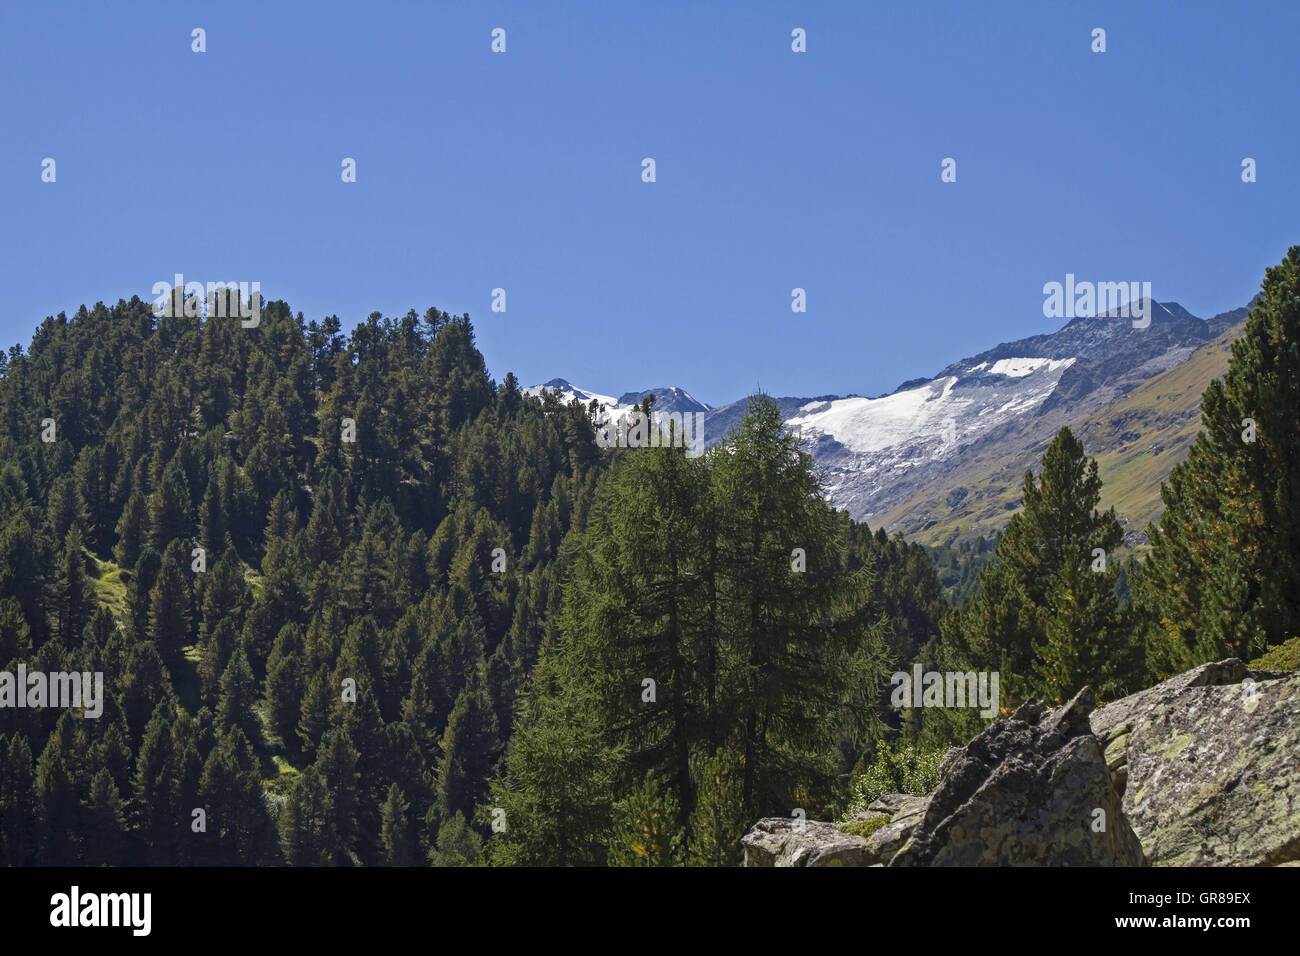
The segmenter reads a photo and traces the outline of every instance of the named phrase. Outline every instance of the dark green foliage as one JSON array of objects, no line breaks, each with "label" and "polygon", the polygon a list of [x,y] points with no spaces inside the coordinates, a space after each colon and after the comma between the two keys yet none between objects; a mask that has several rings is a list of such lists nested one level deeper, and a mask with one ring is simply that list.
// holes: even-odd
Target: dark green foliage
[{"label": "dark green foliage", "polygon": [[1103,699],[1111,699],[1139,686],[1144,667],[1129,621],[1121,614],[1115,589],[1119,566],[1113,555],[1124,539],[1114,511],[1097,511],[1101,488],[1096,465],[1067,427],[1063,428],[1044,453],[1040,475],[1025,474],[1022,509],[1012,519],[998,543],[994,561],[980,576],[979,593],[967,608],[943,620],[943,670],[986,670],[1000,673],[1001,707],[1005,709],[1033,696],[1058,704],[1088,683]]},{"label": "dark green foliage", "polygon": [[[375,313],[345,337],[335,316],[309,324],[280,302],[267,303],[255,330],[225,319],[157,318],[137,298],[42,322],[28,352],[12,351],[0,374],[0,666],[103,669],[108,697],[103,718],[55,741],[56,711],[0,711],[0,745],[6,750],[1,851],[6,861],[229,864],[422,862],[441,837],[457,858],[479,859],[478,843],[491,826],[478,815],[512,732],[517,698],[556,624],[561,543],[586,516],[604,465],[585,409],[524,399],[513,376],[499,389],[489,378],[468,318],[431,311],[390,320]],[[40,441],[42,417],[58,422],[58,442]],[[207,833],[190,829],[195,808],[208,811]],[[344,417],[356,421],[356,443],[341,441]],[[355,681],[356,699],[344,700],[343,681]]]},{"label": "dark green foliage", "polygon": [[1149,530],[1153,550],[1136,581],[1136,604],[1147,628],[1152,677],[1165,677],[1196,664],[1233,656],[1248,660],[1300,633],[1300,414],[1300,248],[1292,247],[1279,265],[1268,270],[1241,337],[1234,343],[1227,373],[1204,391],[1201,408],[1202,427],[1186,461],[1175,468],[1161,489],[1166,509],[1159,523]]},{"label": "dark green foliage", "polygon": [[428,855],[429,864],[436,867],[477,866],[482,858],[481,839],[460,813],[456,812],[439,827],[436,843]]},{"label": "dark green foliage", "polygon": [[[775,404],[761,397],[753,402],[730,442],[695,460],[672,448],[630,451],[599,500],[566,588],[561,639],[545,653],[512,742],[508,777],[493,789],[492,803],[505,809],[509,826],[490,845],[499,862],[582,864],[644,860],[657,864],[720,853],[714,841],[739,818],[788,813],[795,806],[829,810],[845,767],[840,744],[853,747],[873,729],[876,693],[883,681],[884,636],[871,595],[872,570],[847,567],[846,522],[826,505],[810,461],[784,429]],[[727,773],[725,784],[710,783],[712,807],[697,815],[700,773]],[[698,850],[692,836],[693,819],[703,828]]]},{"label": "dark green foliage", "polygon": [[[837,515],[772,403],[758,399],[729,441],[694,459],[672,449],[603,450],[594,442],[593,410],[490,380],[467,315],[370,316],[345,337],[336,316],[311,322],[270,301],[254,330],[222,318],[156,318],[139,298],[45,319],[26,353],[12,349],[0,370],[0,666],[103,671],[107,699],[100,720],[38,709],[0,709],[0,862],[12,864],[238,865],[737,864],[739,836],[762,814],[827,816],[841,809],[851,768],[886,739],[958,743],[978,730],[978,717],[894,710],[883,678],[892,667],[1002,667],[1007,690],[1059,698],[1085,679],[1107,694],[1129,687],[1142,662],[1126,628],[1123,571],[1091,572],[1091,549],[1117,543],[1114,516],[1095,514],[1096,478],[1061,438],[991,564],[981,545],[933,554]],[[1295,634],[1296,258],[1271,275],[1233,372],[1206,396],[1207,445],[1167,488],[1170,515],[1150,568],[1132,573],[1156,671],[1193,654],[1265,648]],[[1255,417],[1261,441],[1240,452],[1225,421]],[[981,570],[978,598],[941,629],[945,589],[961,603]],[[40,441],[40,421],[55,417],[59,441]]]}]

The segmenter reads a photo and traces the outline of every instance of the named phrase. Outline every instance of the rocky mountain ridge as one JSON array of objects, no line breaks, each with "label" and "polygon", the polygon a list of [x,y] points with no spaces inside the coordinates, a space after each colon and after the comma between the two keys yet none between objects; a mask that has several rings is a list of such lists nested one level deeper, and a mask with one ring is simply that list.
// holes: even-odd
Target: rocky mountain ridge
[{"label": "rocky mountain ridge", "polygon": [[[830,501],[856,518],[927,544],[947,544],[977,536],[989,537],[1003,527],[1017,505],[1019,480],[1063,424],[1082,431],[1090,454],[1115,451],[1115,462],[1101,461],[1103,482],[1110,486],[1121,470],[1129,476],[1127,542],[1134,547],[1145,543],[1145,525],[1159,514],[1159,484],[1185,453],[1199,423],[1199,393],[1226,368],[1228,348],[1248,314],[1248,306],[1201,320],[1173,302],[1148,304],[1152,320],[1147,328],[1134,328],[1130,318],[1114,314],[1074,319],[1055,332],[1008,342],[948,365],[932,379],[907,381],[892,393],[874,398],[855,396],[777,397],[785,421],[824,470]],[[705,412],[706,445],[721,441],[743,412],[746,399],[711,408],[677,387],[654,388],[613,399],[556,379],[526,392],[560,389],[561,397],[596,403],[613,417],[622,414],[653,391],[660,411]],[[1172,403],[1151,386],[1177,379],[1180,400]]]}]

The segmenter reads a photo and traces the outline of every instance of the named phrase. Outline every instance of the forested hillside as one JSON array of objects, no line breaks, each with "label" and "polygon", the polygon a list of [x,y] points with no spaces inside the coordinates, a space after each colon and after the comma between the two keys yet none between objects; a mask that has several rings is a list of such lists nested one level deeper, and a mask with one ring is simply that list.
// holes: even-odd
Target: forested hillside
[{"label": "forested hillside", "polygon": [[[518,724],[520,696],[543,649],[557,643],[565,567],[591,547],[573,544],[590,521],[600,482],[635,452],[598,449],[586,409],[522,397],[513,376],[490,381],[468,319],[437,312],[370,319],[345,337],[335,317],[305,323],[282,302],[268,303],[255,329],[229,318],[155,318],[147,303],[137,299],[46,319],[28,347],[9,350],[0,382],[0,667],[104,673],[106,703],[98,720],[58,708],[0,708],[0,853],[6,863],[455,863],[476,861],[493,822],[485,802]],[[862,585],[843,606],[874,617],[874,645],[905,655],[938,631],[937,587],[924,554],[852,527],[835,517],[807,485],[813,524],[795,536],[810,556],[804,609],[827,593],[826,562],[850,562]],[[843,753],[798,780],[829,794],[861,748],[836,729]],[[506,818],[497,829],[520,836],[526,823]],[[636,470],[618,486],[635,497]]]},{"label": "forested hillside", "polygon": [[[369,320],[345,338],[335,318],[305,324],[279,301],[266,305],[258,328],[243,328],[237,319],[154,318],[148,305],[137,299],[46,320],[27,350],[11,349],[0,385],[0,661],[48,670],[103,671],[108,700],[100,720],[53,709],[0,709],[6,736],[4,854],[7,862],[411,862],[473,811],[512,732],[514,699],[553,627],[559,601],[557,557],[564,536],[584,524],[604,467],[583,412],[523,399],[510,375],[499,387],[489,379],[467,318],[439,313]],[[192,808],[206,809],[207,833],[193,832]]]},{"label": "forested hillside", "polygon": [[[698,456],[671,446],[601,448],[592,407],[523,395],[513,375],[491,380],[466,315],[374,315],[345,336],[336,317],[311,322],[272,301],[252,328],[225,317],[157,317],[139,298],[47,319],[0,367],[0,864],[579,865],[735,865],[741,836],[761,816],[832,818],[886,793],[933,788],[941,754],[1030,697],[1059,704],[1086,685],[1111,701],[1196,664],[1232,656],[1294,667],[1300,622],[1300,246],[1268,274],[1223,376],[1204,393],[1201,432],[1162,490],[1165,508],[1144,563],[1116,559],[1124,534],[1084,442],[1063,427],[1022,482],[1018,510],[993,546],[932,551],[853,522],[828,504],[825,480],[770,398],[754,395],[726,437]],[[915,669],[1001,676],[990,710],[891,694],[892,678]],[[102,713],[33,697],[14,674],[103,674]]]}]

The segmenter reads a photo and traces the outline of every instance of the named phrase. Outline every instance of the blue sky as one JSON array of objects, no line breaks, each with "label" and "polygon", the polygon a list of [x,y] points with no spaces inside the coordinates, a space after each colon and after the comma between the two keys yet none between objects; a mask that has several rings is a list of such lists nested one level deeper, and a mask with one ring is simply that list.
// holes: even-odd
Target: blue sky
[{"label": "blue sky", "polygon": [[[878,394],[989,346],[1061,325],[1041,314],[1045,281],[1151,281],[1154,295],[1205,316],[1244,304],[1300,232],[1296,90],[1300,3],[1268,3],[608,3],[69,3],[2,0],[0,15],[0,203],[5,213],[0,343],[24,342],[45,315],[140,294],[180,271],[189,280],[253,281],[309,319],[337,313],[347,329],[374,311],[395,315],[432,306],[472,316],[491,374],[532,384],[558,376],[606,394],[672,383],[715,405],[762,388],[777,395]],[[791,313],[791,288],[807,289],[807,313]],[[356,158],[357,183],[340,182],[342,158]],[[957,183],[939,181],[943,158],[957,159]],[[1242,158],[1257,160],[1258,182],[1241,182]],[[793,28],[807,30],[807,53],[790,51]],[[1106,29],[1107,52],[1090,51],[1092,28]],[[657,183],[641,182],[641,160],[656,159]],[[494,287],[506,289],[507,312],[489,311]],[[207,52],[191,52],[192,28],[206,29]],[[56,159],[57,182],[41,182],[42,158]],[[491,32],[506,29],[507,53],[491,53]]]}]

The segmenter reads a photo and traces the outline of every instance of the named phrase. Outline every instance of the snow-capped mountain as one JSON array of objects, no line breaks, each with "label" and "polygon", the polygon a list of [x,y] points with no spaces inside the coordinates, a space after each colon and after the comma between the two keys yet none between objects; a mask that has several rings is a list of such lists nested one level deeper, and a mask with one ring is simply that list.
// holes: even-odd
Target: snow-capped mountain
[{"label": "snow-capped mountain", "polygon": [[562,378],[555,378],[541,385],[524,389],[523,394],[539,398],[543,391],[559,393],[561,401],[566,404],[576,398],[584,406],[594,400],[615,419],[645,400],[646,396],[653,393],[655,397],[654,409],[658,412],[710,412],[710,406],[700,402],[683,389],[673,386],[662,386],[635,392],[627,392],[617,398],[580,388]]},{"label": "snow-capped mountain", "polygon": [[[1002,344],[948,366],[932,379],[905,382],[891,394],[873,398],[856,396],[784,397],[776,399],[787,423],[825,471],[831,501],[854,518],[912,532],[936,523],[924,514],[911,521],[907,503],[941,501],[947,509],[959,511],[966,497],[981,490],[949,485],[957,466],[974,461],[1020,461],[1051,438],[1062,425],[1082,423],[1155,377],[1176,366],[1245,318],[1244,308],[1203,321],[1174,303],[1152,303],[1150,326],[1135,330],[1129,318],[1113,315],[1075,319],[1056,332]],[[559,388],[563,399],[596,400],[617,417],[653,390],[658,411],[706,411],[705,439],[708,446],[722,440],[743,412],[747,399],[710,409],[679,388],[657,388],[612,398],[557,380],[526,390],[530,395]]]}]

